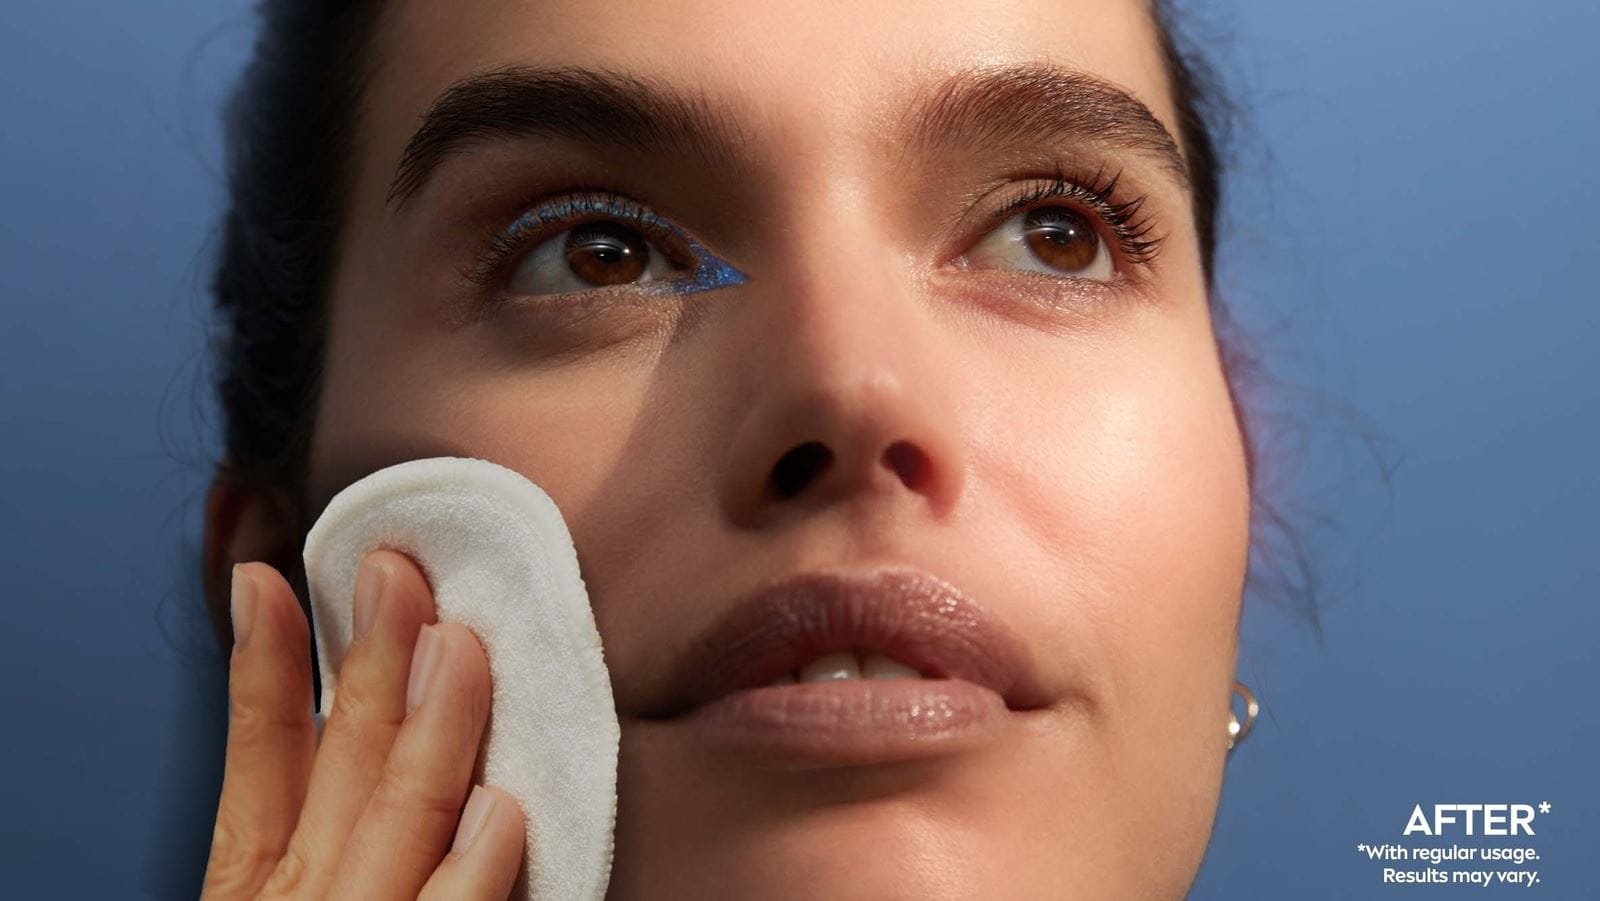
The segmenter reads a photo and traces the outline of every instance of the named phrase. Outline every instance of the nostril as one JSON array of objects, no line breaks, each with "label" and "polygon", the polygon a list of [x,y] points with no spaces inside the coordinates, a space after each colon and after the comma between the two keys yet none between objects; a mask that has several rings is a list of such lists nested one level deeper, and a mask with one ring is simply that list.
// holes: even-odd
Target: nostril
[{"label": "nostril", "polygon": [[886,466],[897,475],[906,486],[914,491],[921,490],[926,479],[929,466],[928,460],[923,452],[913,444],[905,441],[897,441],[885,450],[883,460]]},{"label": "nostril", "polygon": [[774,465],[771,481],[780,496],[787,498],[799,493],[817,474],[828,466],[833,454],[822,443],[813,441],[799,445],[788,452]]}]

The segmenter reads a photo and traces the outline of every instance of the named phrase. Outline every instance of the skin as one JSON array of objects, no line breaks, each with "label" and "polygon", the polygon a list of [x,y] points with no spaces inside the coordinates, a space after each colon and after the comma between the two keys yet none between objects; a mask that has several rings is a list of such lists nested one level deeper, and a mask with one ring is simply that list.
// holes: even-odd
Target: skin
[{"label": "skin", "polygon": [[[391,462],[436,455],[483,457],[519,471],[549,492],[571,528],[617,690],[622,739],[613,898],[1182,898],[1200,865],[1218,802],[1248,538],[1249,491],[1243,444],[1215,342],[1188,195],[1147,158],[1112,157],[1163,241],[1150,265],[1118,259],[1118,282],[1103,284],[952,266],[977,237],[939,227],[965,214],[998,168],[983,156],[898,159],[883,126],[915,88],[957,65],[1045,60],[1098,76],[1136,96],[1176,135],[1174,108],[1144,5],[1100,0],[994,0],[935,7],[907,2],[744,4],[675,0],[612,9],[568,1],[447,3],[398,2],[384,23],[358,135],[358,165],[331,298],[328,355],[305,500],[317,512],[343,486]],[[430,699],[408,717],[403,700],[418,628],[434,619],[425,578],[404,556],[383,551],[372,562],[386,583],[363,654],[353,651],[320,752],[303,708],[310,686],[304,621],[282,576],[264,563],[247,563],[249,638],[233,655],[234,726],[207,894],[228,897],[362,885],[364,897],[413,897],[430,877],[466,897],[504,897],[520,854],[520,816],[505,795],[469,854],[448,855],[489,690],[482,650],[463,627],[440,626]],[[1053,703],[1015,718],[1005,741],[933,760],[798,771],[704,759],[673,724],[642,720],[629,704],[664,677],[664,663],[752,586],[775,574],[889,562],[914,564],[962,587],[1025,638]],[[463,76],[508,64],[605,66],[704,91],[747,129],[758,168],[738,178],[631,157],[584,158],[537,141],[493,143],[458,153],[400,210],[384,200],[407,140],[437,95]],[[614,301],[574,324],[528,306],[461,318],[479,288],[461,279],[476,234],[459,223],[527,190],[530,170],[551,190],[609,179],[750,276],[745,285],[633,305]],[[259,500],[219,486],[207,521],[217,566],[262,559],[264,548],[297,541]],[[812,439],[832,450],[832,464],[789,497],[762,490],[776,460]]]}]

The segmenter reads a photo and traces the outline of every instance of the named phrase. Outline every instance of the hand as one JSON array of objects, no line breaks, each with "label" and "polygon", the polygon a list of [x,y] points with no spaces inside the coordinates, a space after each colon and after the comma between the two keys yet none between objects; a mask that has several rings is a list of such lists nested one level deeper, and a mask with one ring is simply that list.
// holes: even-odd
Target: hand
[{"label": "hand", "polygon": [[432,594],[420,570],[404,554],[376,550],[364,560],[357,579],[354,639],[339,671],[334,702],[319,745],[311,713],[311,656],[308,626],[290,586],[274,568],[264,563],[243,563],[234,569],[233,610],[236,640],[230,664],[231,707],[224,780],[202,895],[203,899],[360,897],[366,899],[506,899],[522,859],[524,820],[515,800],[498,789],[474,786],[468,791],[491,700],[488,661],[475,635],[458,623],[437,624]]}]

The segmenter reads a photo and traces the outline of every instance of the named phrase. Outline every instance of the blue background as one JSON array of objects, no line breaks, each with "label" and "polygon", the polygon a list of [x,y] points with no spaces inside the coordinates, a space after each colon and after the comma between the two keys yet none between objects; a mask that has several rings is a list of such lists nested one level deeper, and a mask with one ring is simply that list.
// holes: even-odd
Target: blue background
[{"label": "blue background", "polygon": [[[1383,887],[1357,843],[1396,841],[1414,803],[1551,801],[1534,840],[1473,842],[1537,846],[1542,898],[1600,898],[1600,780],[1593,767],[1600,740],[1600,568],[1596,526],[1600,324],[1594,262],[1600,204],[1599,6],[1580,2],[1492,2],[1201,0],[1194,22],[1248,114],[1235,150],[1221,286],[1272,373],[1257,403],[1291,516],[1317,567],[1318,608],[1252,595],[1245,610],[1240,672],[1265,704],[1256,732],[1232,757],[1211,848],[1191,898],[1521,897],[1522,889]],[[217,105],[248,50],[252,27],[240,1],[12,4],[0,33],[0,290],[8,321],[0,333],[0,570],[8,580],[0,645],[0,809],[5,811],[0,867],[9,897],[193,897],[203,865],[219,774],[226,691],[195,586],[202,489],[216,441],[204,366],[206,270],[220,195]]]}]

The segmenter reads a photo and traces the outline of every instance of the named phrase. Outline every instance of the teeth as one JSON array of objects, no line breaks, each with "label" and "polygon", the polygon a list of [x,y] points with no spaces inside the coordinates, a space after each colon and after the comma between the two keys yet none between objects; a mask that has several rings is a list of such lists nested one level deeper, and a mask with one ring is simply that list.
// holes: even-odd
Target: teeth
[{"label": "teeth", "polygon": [[920,678],[921,674],[913,668],[891,657],[876,653],[869,653],[862,656],[860,665],[863,676],[868,679]]},{"label": "teeth", "polygon": [[804,683],[843,679],[861,678],[860,668],[856,655],[850,652],[835,652],[825,654],[801,669],[798,675],[798,681]]},{"label": "teeth", "polygon": [[829,681],[843,679],[882,679],[921,678],[921,672],[889,656],[874,652],[860,653],[844,651],[825,654],[798,671],[789,673],[772,680],[768,685],[780,685]]}]

